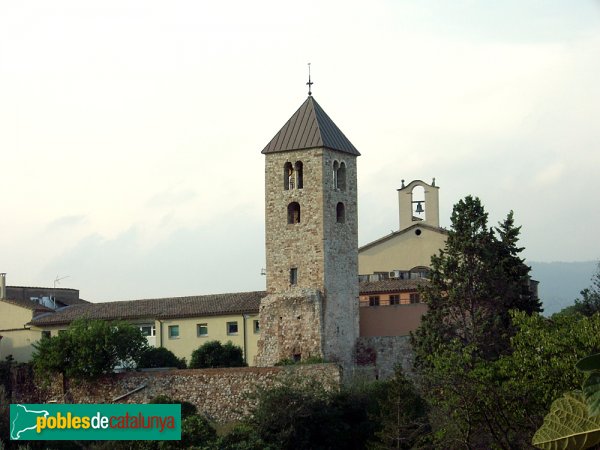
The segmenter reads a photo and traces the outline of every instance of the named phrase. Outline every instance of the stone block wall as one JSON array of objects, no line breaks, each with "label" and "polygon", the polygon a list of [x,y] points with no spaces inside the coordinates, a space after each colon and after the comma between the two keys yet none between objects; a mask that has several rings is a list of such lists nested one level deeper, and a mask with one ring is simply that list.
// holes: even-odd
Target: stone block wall
[{"label": "stone block wall", "polygon": [[[275,329],[279,338],[278,349],[279,358],[292,358],[294,353],[282,354],[281,349],[293,350],[301,339],[303,347],[309,341],[314,341],[313,335],[320,332],[319,351],[326,360],[339,363],[350,370],[354,359],[355,343],[358,336],[358,285],[356,156],[325,148],[309,149],[269,154],[265,158],[265,202],[267,290],[270,294],[278,294],[280,301],[266,299],[262,301],[260,322],[265,336],[272,331],[264,329],[269,317],[277,321],[281,317],[293,317],[300,301],[295,292],[299,288],[318,292],[322,301],[321,316],[312,321],[303,321],[303,328],[306,338],[297,336],[295,326],[285,328],[276,324],[266,326]],[[295,165],[300,162],[303,168],[303,185],[301,189],[285,189],[285,164]],[[342,163],[346,166],[345,186],[341,189],[334,186],[333,167]],[[288,224],[288,206],[293,202],[300,204],[300,223]],[[272,357],[263,357],[261,353],[270,348],[262,344],[257,361],[259,365],[276,363]],[[338,221],[336,212],[338,203],[344,203],[344,220]],[[297,282],[294,286],[290,282],[290,269],[297,269]],[[286,305],[283,299],[293,297],[299,300],[289,304],[291,311],[284,312]],[[310,295],[306,299],[308,309],[312,308],[313,300]],[[275,306],[277,311],[267,312],[267,307]],[[303,360],[307,352],[303,350],[302,355]],[[314,350],[310,349],[309,353],[314,356]]]},{"label": "stone block wall", "polygon": [[[339,366],[332,364],[317,364],[312,365],[257,368],[253,367],[235,368],[171,370],[135,372],[108,375],[94,382],[71,386],[69,403],[145,403],[159,395],[166,395],[174,399],[189,401],[198,408],[198,412],[219,423],[238,421],[248,416],[256,403],[255,395],[258,390],[276,386],[287,380],[293,383],[300,383],[314,379],[331,390],[340,387],[341,374]],[[45,403],[54,399],[60,403],[65,402],[60,394],[62,381],[57,379],[55,385],[47,392],[45,397],[35,396],[36,402]],[[142,386],[146,387],[120,400],[115,399]],[[31,399],[22,395],[13,401],[27,403]]]},{"label": "stone block wall", "polygon": [[272,366],[282,360],[295,357],[305,360],[310,357],[323,358],[322,341],[322,316],[323,300],[320,292],[313,289],[293,288],[282,293],[272,294],[261,300],[259,320],[261,327],[261,332],[258,343],[258,351],[256,359],[256,366]]},{"label": "stone block wall", "polygon": [[357,368],[362,368],[363,373],[367,372],[372,373],[373,378],[382,379],[390,378],[394,374],[395,368],[399,363],[402,367],[403,371],[407,374],[411,374],[414,360],[414,353],[411,345],[409,336],[373,336],[369,337],[360,337],[357,343],[357,352],[356,356]]}]

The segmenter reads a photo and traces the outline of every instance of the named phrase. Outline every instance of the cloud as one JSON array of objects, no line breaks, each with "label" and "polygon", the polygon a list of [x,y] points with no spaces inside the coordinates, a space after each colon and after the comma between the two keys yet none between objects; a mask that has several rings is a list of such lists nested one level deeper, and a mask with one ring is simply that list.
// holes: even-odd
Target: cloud
[{"label": "cloud", "polygon": [[197,192],[191,189],[177,190],[171,188],[169,189],[158,193],[152,196],[147,202],[147,206],[156,207],[175,206],[183,204],[195,199],[197,196]]},{"label": "cloud", "polygon": [[101,301],[165,297],[259,290],[263,290],[265,281],[260,275],[261,268],[265,267],[264,244],[264,226],[262,222],[242,214],[234,216],[218,217],[210,223],[194,227],[177,229],[149,245],[141,227],[132,227],[113,238],[107,239],[97,234],[91,234],[80,240],[71,248],[49,262],[42,271],[40,279],[50,279],[57,272],[69,274],[71,287],[80,289],[82,298],[92,301]]},{"label": "cloud", "polygon": [[72,227],[85,223],[86,219],[86,215],[67,215],[58,218],[50,222],[46,227],[46,231],[50,232]]}]

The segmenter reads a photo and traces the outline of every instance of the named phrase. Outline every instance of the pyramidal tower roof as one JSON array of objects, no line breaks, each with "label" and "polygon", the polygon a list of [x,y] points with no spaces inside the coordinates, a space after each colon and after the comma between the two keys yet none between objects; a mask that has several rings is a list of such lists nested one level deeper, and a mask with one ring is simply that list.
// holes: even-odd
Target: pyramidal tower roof
[{"label": "pyramidal tower roof", "polygon": [[354,146],[325,112],[311,95],[306,100],[261,152],[265,154],[312,148],[324,147],[357,156],[361,155]]}]

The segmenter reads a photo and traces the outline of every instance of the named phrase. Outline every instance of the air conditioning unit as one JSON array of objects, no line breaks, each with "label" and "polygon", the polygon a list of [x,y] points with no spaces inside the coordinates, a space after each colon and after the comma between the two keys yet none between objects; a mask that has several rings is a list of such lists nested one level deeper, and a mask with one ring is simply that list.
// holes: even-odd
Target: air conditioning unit
[{"label": "air conditioning unit", "polygon": [[401,275],[401,271],[399,270],[394,270],[389,272],[389,278],[398,279],[399,279]]}]

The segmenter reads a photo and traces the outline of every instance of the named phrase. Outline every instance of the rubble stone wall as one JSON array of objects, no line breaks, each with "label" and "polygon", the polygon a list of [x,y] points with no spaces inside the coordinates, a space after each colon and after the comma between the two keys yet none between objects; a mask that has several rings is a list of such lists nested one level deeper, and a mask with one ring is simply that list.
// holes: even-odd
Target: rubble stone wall
[{"label": "rubble stone wall", "polygon": [[[235,368],[168,370],[133,372],[108,375],[94,382],[70,386],[70,394],[66,398],[61,395],[62,380],[58,380],[43,397],[37,396],[36,401],[43,403],[54,401],[61,403],[146,403],[158,395],[165,395],[174,399],[192,403],[198,408],[198,412],[219,423],[238,421],[249,415],[256,402],[255,394],[261,389],[266,389],[279,385],[287,380],[292,383],[303,383],[314,380],[331,389],[335,389],[340,386],[341,374],[339,366],[332,364],[304,365],[276,367],[253,367]],[[13,401],[28,403],[29,398],[18,398]],[[138,390],[124,398],[117,399],[134,390]]]},{"label": "rubble stone wall", "polygon": [[414,358],[414,353],[411,345],[409,336],[373,336],[371,337],[360,337],[357,344],[357,364],[358,368],[367,369],[372,372],[374,377],[378,379],[384,379],[392,377],[396,367],[399,363],[406,374],[411,375]]}]

